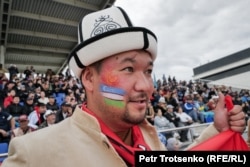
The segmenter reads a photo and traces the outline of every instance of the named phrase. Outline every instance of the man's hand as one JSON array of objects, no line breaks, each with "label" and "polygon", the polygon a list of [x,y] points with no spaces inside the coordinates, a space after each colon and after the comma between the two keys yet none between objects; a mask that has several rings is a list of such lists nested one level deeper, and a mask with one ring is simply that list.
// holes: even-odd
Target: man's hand
[{"label": "man's hand", "polygon": [[216,129],[220,132],[230,129],[236,132],[240,132],[240,133],[244,132],[246,123],[245,122],[245,115],[243,111],[242,112],[242,107],[238,105],[234,105],[233,109],[228,112],[226,108],[225,107],[225,98],[223,94],[221,93],[219,93],[219,98],[218,102],[214,111],[215,115],[214,116],[214,125]]}]

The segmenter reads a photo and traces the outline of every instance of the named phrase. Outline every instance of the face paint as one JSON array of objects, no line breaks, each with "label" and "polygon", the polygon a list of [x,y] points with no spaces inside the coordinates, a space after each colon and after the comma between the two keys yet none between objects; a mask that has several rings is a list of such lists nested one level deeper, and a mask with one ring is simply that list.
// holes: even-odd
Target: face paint
[{"label": "face paint", "polygon": [[125,93],[126,92],[122,89],[118,88],[105,85],[101,84],[103,85],[100,85],[100,91],[102,92],[114,94],[123,96]]},{"label": "face paint", "polygon": [[101,75],[101,79],[104,84],[101,84],[100,87],[100,91],[104,97],[104,101],[107,105],[119,108],[123,108],[125,106],[124,99],[125,92],[124,90],[119,88],[119,81],[120,83],[118,76],[111,72],[113,68],[113,64],[109,64],[111,65],[107,65],[105,69],[104,68]]},{"label": "face paint", "polygon": [[104,83],[108,85],[117,87],[119,83],[119,81],[117,75],[115,75],[110,72],[112,68],[110,67],[108,67],[108,69],[103,71],[103,74],[101,78]]},{"label": "face paint", "polygon": [[104,99],[104,100],[107,105],[112,106],[119,108],[124,108],[125,104],[123,101],[114,100],[107,98]]},{"label": "face paint", "polygon": [[118,88],[105,85],[101,84],[103,85],[100,85],[100,92],[102,92],[102,94],[105,98],[104,100],[106,104],[120,108],[124,107],[125,105],[123,99],[123,95],[124,97],[125,91],[122,89]]}]

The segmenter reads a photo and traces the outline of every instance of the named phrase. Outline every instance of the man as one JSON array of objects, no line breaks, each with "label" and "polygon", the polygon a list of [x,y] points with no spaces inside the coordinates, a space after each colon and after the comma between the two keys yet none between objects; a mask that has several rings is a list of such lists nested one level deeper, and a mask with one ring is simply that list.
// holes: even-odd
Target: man
[{"label": "man", "polygon": [[46,105],[46,107],[49,111],[49,109],[53,111],[58,111],[59,108],[57,104],[56,105],[55,97],[52,95],[49,96],[49,101]]},{"label": "man", "polygon": [[25,101],[24,105],[24,109],[27,116],[28,115],[32,112],[34,111],[35,104],[34,103],[34,99],[32,97],[28,97]]},{"label": "man", "polygon": [[[174,112],[174,106],[170,104],[168,105],[167,106],[167,111],[164,115],[167,119],[175,125],[175,127],[184,127],[185,125],[180,121],[180,117],[175,113],[177,112]],[[187,141],[188,139],[187,137],[188,129],[184,129],[179,131],[180,135],[180,141],[183,142]]]},{"label": "man", "polygon": [[9,143],[11,135],[11,131],[15,128],[15,121],[13,117],[8,112],[2,111],[2,107],[0,105],[0,143]]},{"label": "man", "polygon": [[19,119],[18,117],[19,127],[15,128],[12,132],[11,137],[12,140],[15,137],[22,136],[31,132],[32,132],[32,128],[29,127],[28,124],[29,123],[28,116],[24,114],[22,115],[20,115]]},{"label": "man", "polygon": [[[5,160],[2,167],[16,167],[33,166],[40,167],[44,166],[57,167],[79,166],[98,167],[117,167],[134,166],[134,152],[137,150],[165,150],[165,146],[158,140],[156,129],[145,120],[147,104],[153,92],[153,84],[151,76],[153,67],[153,63],[156,57],[157,44],[155,35],[150,31],[144,28],[134,27],[126,14],[122,9],[115,7],[111,7],[85,16],[79,26],[79,44],[72,52],[69,59],[69,66],[75,74],[81,81],[86,91],[87,99],[85,104],[77,106],[72,116],[61,122],[53,126],[19,138],[14,138],[10,144],[9,155]],[[208,133],[203,139],[203,141],[214,135],[219,133],[216,129],[220,131],[226,130],[230,128],[235,131],[242,132],[245,124],[240,107],[235,107],[231,112],[231,116],[226,116],[224,110],[220,105],[218,112],[223,118],[210,129],[214,133]],[[224,103],[222,94],[220,103]]]},{"label": "man", "polygon": [[54,111],[50,110],[46,110],[45,115],[44,113],[44,118],[45,120],[41,125],[40,124],[38,129],[40,129],[54,125],[56,120],[56,116]]},{"label": "man", "polygon": [[12,90],[8,90],[7,97],[4,98],[4,102],[3,105],[5,109],[13,102],[13,98],[16,94],[16,93],[15,89],[10,89]]},{"label": "man", "polygon": [[192,96],[191,95],[187,95],[186,98],[186,102],[184,104],[183,109],[184,107],[184,112],[185,112],[192,117],[192,118],[194,122],[198,122],[198,114],[196,110],[197,110],[195,107]]},{"label": "man", "polygon": [[72,114],[72,108],[70,103],[64,102],[63,104],[62,102],[61,108],[60,110],[56,112],[56,123],[60,122],[65,119],[71,116]]},{"label": "man", "polygon": [[38,125],[41,125],[44,120],[43,115],[45,113],[46,109],[46,105],[43,103],[38,103],[37,106],[36,106],[34,111],[30,113],[28,117],[29,121],[29,126],[34,129],[36,129],[40,126]]},{"label": "man", "polygon": [[24,107],[21,105],[20,104],[20,97],[16,95],[13,97],[13,100],[11,104],[6,108],[6,111],[10,113],[14,118],[18,118],[20,115],[25,114],[26,114]]}]

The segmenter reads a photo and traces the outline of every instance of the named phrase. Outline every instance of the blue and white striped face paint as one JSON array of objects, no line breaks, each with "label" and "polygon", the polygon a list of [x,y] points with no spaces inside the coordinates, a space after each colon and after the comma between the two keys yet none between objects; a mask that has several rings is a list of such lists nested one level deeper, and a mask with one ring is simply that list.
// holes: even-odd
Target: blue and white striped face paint
[{"label": "blue and white striped face paint", "polygon": [[103,84],[101,84],[100,87],[100,91],[105,98],[104,100],[106,104],[119,108],[123,108],[125,105],[124,100],[123,102],[124,97],[123,96],[125,95],[125,91],[122,89],[115,87],[110,86]]}]

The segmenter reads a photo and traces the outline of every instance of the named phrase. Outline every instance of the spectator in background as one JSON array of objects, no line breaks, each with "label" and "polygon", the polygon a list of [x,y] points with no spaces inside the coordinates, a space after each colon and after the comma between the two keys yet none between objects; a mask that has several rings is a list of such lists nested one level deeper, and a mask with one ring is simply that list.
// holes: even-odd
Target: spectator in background
[{"label": "spectator in background", "polygon": [[30,97],[27,97],[27,98],[24,103],[24,110],[26,114],[27,115],[28,115],[32,112],[34,111],[35,107],[34,98]]},{"label": "spectator in background", "polygon": [[73,109],[77,106],[78,103],[75,98],[74,94],[70,89],[70,93],[69,91],[68,95],[65,96],[64,102],[70,104]]},{"label": "spectator in background", "polygon": [[17,94],[20,98],[20,101],[23,105],[25,103],[26,99],[28,96],[28,92],[26,90],[25,85],[21,84],[18,90]]},{"label": "spectator in background", "polygon": [[203,123],[204,123],[206,119],[205,118],[209,117],[214,118],[214,112],[212,110],[208,111],[208,108],[204,102],[203,98],[202,96],[198,96],[196,101],[194,101],[194,104],[197,110],[199,118],[202,124]]},{"label": "spectator in background", "polygon": [[21,105],[20,104],[20,97],[16,95],[13,97],[13,100],[11,104],[6,108],[6,111],[12,115],[15,119],[17,122],[17,118],[18,119],[20,115],[26,114],[24,107]]},{"label": "spectator in background", "polygon": [[34,85],[32,80],[28,80],[26,87],[26,91],[29,92],[35,92],[36,87]]},{"label": "spectator in background", "polygon": [[6,81],[5,87],[4,85],[3,90],[4,96],[8,96],[8,92],[11,90],[15,90],[16,93],[16,83],[12,81],[8,81],[7,83]]},{"label": "spectator in background", "polygon": [[0,107],[0,143],[7,142],[5,143],[9,143],[9,142],[11,138],[11,131],[15,129],[15,121],[12,116],[8,113],[2,110],[1,105]]},{"label": "spectator in background", "polygon": [[57,104],[54,96],[52,95],[50,95],[48,99],[49,100],[47,104],[46,105],[47,110],[58,111],[59,110],[59,106]]},{"label": "spectator in background", "polygon": [[51,76],[55,75],[55,72],[51,70],[53,69],[47,69],[46,74],[45,72],[46,78],[48,76],[53,77]]},{"label": "spectator in background", "polygon": [[198,122],[198,115],[196,111],[194,110],[196,110],[195,106],[193,102],[193,99],[191,95],[187,95],[185,99],[185,102],[183,107],[184,111],[185,112],[190,116],[191,116],[194,122]]},{"label": "spectator in background", "polygon": [[78,104],[82,104],[86,102],[86,96],[85,91],[82,91],[80,94],[80,96],[77,102]]},{"label": "spectator in background", "polygon": [[[162,111],[159,109],[156,110],[156,115],[154,119],[154,126],[155,126],[157,130],[161,130],[168,129],[176,128],[174,124],[167,119],[167,118],[163,116]],[[180,135],[175,131],[170,131],[172,132],[159,132],[162,133],[166,138],[167,140],[169,137],[178,136]]]},{"label": "spectator in background", "polygon": [[8,80],[6,75],[4,74],[8,72],[8,70],[4,68],[2,64],[0,62],[0,90],[2,90],[4,86],[3,84],[3,80]]},{"label": "spectator in background", "polygon": [[46,110],[45,114],[44,115],[44,122],[40,125],[39,125],[38,129],[40,129],[54,125],[56,120],[56,113],[54,111],[50,110]]},{"label": "spectator in background", "polygon": [[49,101],[49,99],[50,98],[46,97],[46,95],[44,91],[41,91],[40,94],[40,98],[38,100],[39,103],[44,103],[46,106]]},{"label": "spectator in background", "polygon": [[15,64],[11,64],[8,69],[10,77],[9,76],[9,80],[13,81],[14,76],[19,73],[19,71],[16,65]]},{"label": "spectator in background", "polygon": [[74,96],[78,104],[78,101],[80,101],[81,92],[79,88],[75,88],[77,89],[73,90]]},{"label": "spectator in background", "polygon": [[50,95],[52,92],[50,89],[50,82],[47,80],[43,78],[42,77],[41,85],[43,89],[41,90],[44,90],[46,95]]},{"label": "spectator in background", "polygon": [[31,65],[30,68],[31,73],[31,77],[34,78],[34,75],[36,71],[34,67],[34,66]]},{"label": "spectator in background", "polygon": [[33,131],[32,128],[31,129],[28,125],[29,121],[27,115],[23,114],[25,115],[20,115],[18,119],[19,125],[20,126],[16,128],[12,131],[11,138],[12,140],[15,137],[22,136],[26,134],[31,133]]},{"label": "spectator in background", "polygon": [[39,98],[35,92],[29,92],[28,94],[28,98],[32,98],[34,102],[34,104],[37,104],[38,102],[38,98]]},{"label": "spectator in background", "polygon": [[25,79],[29,79],[30,77],[32,72],[31,71],[29,67],[30,66],[27,66],[23,73],[24,73],[25,77]]},{"label": "spectator in background", "polygon": [[173,137],[172,137],[168,139],[167,142],[167,150],[170,151],[180,151],[181,143],[180,141]]},{"label": "spectator in background", "polygon": [[[183,111],[182,107],[179,106],[176,113],[179,117],[181,122],[185,125],[183,126],[188,126],[193,124],[193,122],[192,117],[187,114],[188,113],[183,112]],[[191,142],[193,136],[195,138],[198,137],[198,133],[195,132],[194,128],[190,128],[189,130],[188,128],[187,139],[190,139]]]},{"label": "spectator in background", "polygon": [[73,111],[71,110],[73,110],[71,104],[66,102],[64,102],[63,104],[62,102],[61,108],[58,112],[57,110],[56,117],[56,123],[60,122],[67,118],[71,116]]},{"label": "spectator in background", "polygon": [[169,90],[167,94],[165,96],[166,103],[173,106],[175,110],[177,109],[179,102],[177,97],[177,93],[176,90],[171,91]]},{"label": "spectator in background", "polygon": [[167,104],[164,97],[160,97],[158,102],[154,109],[154,111],[158,111],[156,110],[160,109],[163,115],[167,112]]},{"label": "spectator in background", "polygon": [[13,101],[13,97],[16,95],[16,91],[14,89],[10,89],[12,90],[9,90],[7,96],[4,100],[4,108],[6,109]]},{"label": "spectator in background", "polygon": [[41,90],[39,91],[44,91],[44,89],[42,85],[42,80],[40,76],[37,76],[35,80],[33,81],[34,83],[34,87],[35,85],[36,89],[38,88]]},{"label": "spectator in background", "polygon": [[46,109],[46,105],[43,103],[38,103],[37,107],[35,107],[35,110],[29,114],[28,118],[29,120],[29,126],[34,129],[36,129],[40,126],[38,125],[41,125],[44,120],[43,115],[45,113]]},{"label": "spectator in background", "polygon": [[[174,105],[173,107],[170,103],[170,105],[167,105],[167,111],[164,115],[167,119],[175,125],[175,127],[184,127],[185,125],[180,121],[180,117],[174,112]],[[180,141],[184,142],[188,140],[187,136],[188,130],[186,129],[182,129],[184,130],[179,130],[178,132],[180,135]]]},{"label": "spectator in background", "polygon": [[52,91],[51,93],[56,94],[57,96],[57,94],[62,92],[61,87],[62,86],[60,82],[59,84],[59,80],[55,80],[51,85]]}]

